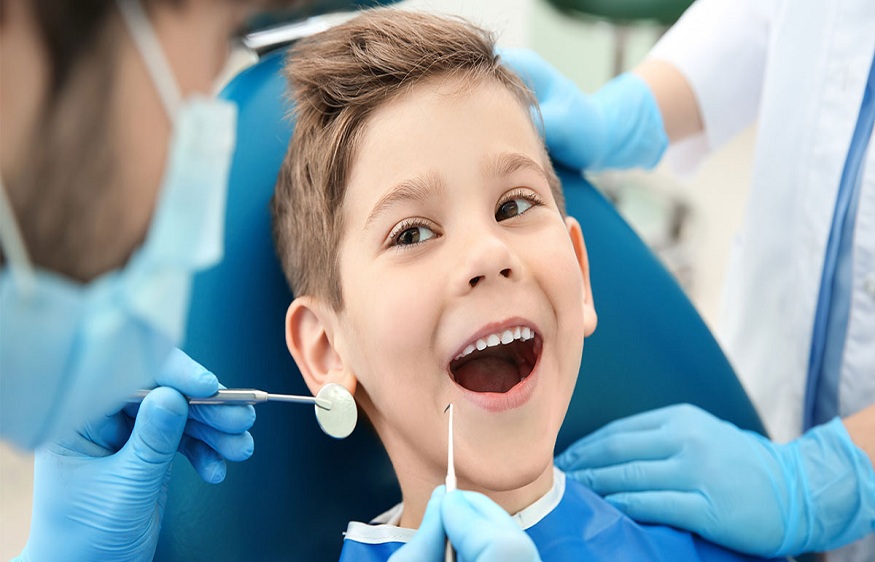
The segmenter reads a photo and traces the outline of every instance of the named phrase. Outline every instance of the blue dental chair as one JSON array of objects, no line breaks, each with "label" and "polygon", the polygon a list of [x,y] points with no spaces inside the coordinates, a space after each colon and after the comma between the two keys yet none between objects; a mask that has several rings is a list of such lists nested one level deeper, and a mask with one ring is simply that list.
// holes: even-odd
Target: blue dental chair
[{"label": "blue dental chair", "polygon": [[[157,560],[186,561],[288,560],[315,562],[337,560],[344,530],[349,519],[368,520],[401,498],[391,465],[375,434],[363,419],[351,437],[338,442],[321,434],[310,406],[267,404],[258,406],[258,419],[252,431],[257,446],[253,458],[229,469],[225,483],[215,486],[203,483],[183,459],[174,468]],[[744,428],[764,432],[762,424],[719,347],[681,289],[606,200],[579,175],[560,170],[569,212],[581,222],[588,248],[599,326],[586,344],[580,376],[556,450],[614,419],[673,403],[692,402]],[[276,260],[271,239],[269,201],[291,132],[284,95],[283,52],[273,52],[235,78],[221,95],[240,104],[237,151],[231,172],[223,264],[196,278],[185,350],[217,374],[225,385],[299,394],[308,392],[284,343],[284,315],[292,297]]]}]

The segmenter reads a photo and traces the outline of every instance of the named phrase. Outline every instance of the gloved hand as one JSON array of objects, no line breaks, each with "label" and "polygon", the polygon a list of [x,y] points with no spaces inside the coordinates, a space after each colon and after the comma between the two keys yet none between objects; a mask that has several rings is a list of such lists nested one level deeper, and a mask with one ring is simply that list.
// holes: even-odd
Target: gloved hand
[{"label": "gloved hand", "polygon": [[777,445],[755,433],[742,430],[695,407],[682,405],[663,408],[614,422],[572,445],[555,462],[571,477],[588,486],[629,515],[640,521],[665,524],[691,530],[714,542],[742,552],[764,556],[783,556],[837,548],[875,530],[875,472],[867,456],[855,446],[838,418],[785,445]]},{"label": "gloved hand", "polygon": [[562,75],[533,51],[518,49],[503,49],[498,52],[502,61],[519,75],[534,92],[539,103],[546,143],[551,156],[566,166],[578,170],[598,171],[606,169],[623,169],[637,167],[651,168],[659,162],[669,142],[657,103],[649,88],[641,78],[631,73],[625,73],[613,79],[592,95],[582,93],[573,82]]},{"label": "gloved hand", "polygon": [[155,379],[159,387],[148,394],[141,404],[131,404],[119,411],[87,425],[74,436],[37,450],[35,454],[34,502],[30,536],[20,559],[29,561],[74,560],[151,560],[154,554],[163,516],[172,461],[177,450],[184,454],[205,481],[215,483],[223,481],[226,471],[225,460],[242,461],[253,453],[253,440],[247,430],[254,422],[255,414],[253,406],[189,405],[183,396],[204,397],[214,394],[220,386],[216,377],[177,349]]},{"label": "gloved hand", "polygon": [[485,496],[476,492],[458,491],[447,493],[444,486],[440,486],[432,494],[419,529],[409,543],[405,545],[390,558],[388,562],[444,562],[445,541],[448,536],[455,549],[458,562],[540,562],[540,558],[533,542],[502,508]]}]

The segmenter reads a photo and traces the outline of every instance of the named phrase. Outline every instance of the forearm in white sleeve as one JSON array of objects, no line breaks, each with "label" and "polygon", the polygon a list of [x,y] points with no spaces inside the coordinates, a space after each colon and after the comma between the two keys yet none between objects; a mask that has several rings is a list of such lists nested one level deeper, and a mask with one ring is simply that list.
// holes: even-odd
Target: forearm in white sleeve
[{"label": "forearm in white sleeve", "polygon": [[777,0],[697,0],[649,53],[647,58],[667,62],[676,67],[687,80],[698,102],[704,131],[671,146],[666,155],[670,163],[682,173],[696,168],[706,154],[716,149],[752,122],[757,116],[766,64],[771,24],[781,3]]}]

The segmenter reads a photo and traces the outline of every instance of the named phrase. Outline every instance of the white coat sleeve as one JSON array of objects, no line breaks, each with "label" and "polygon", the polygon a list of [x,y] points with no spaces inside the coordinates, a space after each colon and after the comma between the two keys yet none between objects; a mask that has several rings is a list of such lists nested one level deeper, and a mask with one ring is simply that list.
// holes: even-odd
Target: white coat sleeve
[{"label": "white coat sleeve", "polygon": [[767,58],[770,30],[780,4],[779,0],[697,0],[649,53],[647,58],[671,63],[685,76],[698,101],[705,131],[669,147],[666,158],[681,173],[693,171],[710,151],[715,150],[755,120],[758,112]]}]

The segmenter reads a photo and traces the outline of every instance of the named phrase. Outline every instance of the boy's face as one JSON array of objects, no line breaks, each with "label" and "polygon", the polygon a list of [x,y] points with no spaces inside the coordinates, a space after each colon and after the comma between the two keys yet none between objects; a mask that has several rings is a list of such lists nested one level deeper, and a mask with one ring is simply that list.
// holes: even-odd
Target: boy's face
[{"label": "boy's face", "polygon": [[428,489],[441,482],[446,469],[447,404],[455,404],[455,458],[460,487],[495,492],[515,489],[545,477],[551,469],[553,446],[576,381],[585,336],[595,328],[585,253],[578,223],[560,216],[544,171],[542,146],[526,110],[502,85],[488,81],[462,91],[456,79],[436,79],[420,85],[378,110],[369,121],[351,169],[343,209],[345,223],[340,244],[340,272],[345,309],[333,315],[326,332],[335,354],[333,370],[357,382],[356,397],[377,429],[402,480],[416,478]]}]

